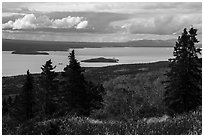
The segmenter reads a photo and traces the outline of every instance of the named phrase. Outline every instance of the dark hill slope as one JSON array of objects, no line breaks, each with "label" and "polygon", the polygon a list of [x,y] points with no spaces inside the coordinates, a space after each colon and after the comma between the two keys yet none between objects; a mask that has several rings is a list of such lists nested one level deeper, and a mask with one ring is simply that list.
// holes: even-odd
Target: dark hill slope
[{"label": "dark hill slope", "polygon": [[[168,62],[163,61],[161,62],[152,63],[140,64],[127,64],[104,67],[85,68],[85,75],[86,79],[95,83],[104,83],[104,82],[112,79],[122,75],[128,75],[140,73],[153,71],[161,69],[166,69],[168,66]],[[22,89],[23,83],[25,79],[26,76],[24,75],[18,75],[20,76],[3,77],[2,80],[2,93],[3,97],[5,95],[18,94]],[[34,74],[34,79],[37,85],[39,84],[39,74]]]}]

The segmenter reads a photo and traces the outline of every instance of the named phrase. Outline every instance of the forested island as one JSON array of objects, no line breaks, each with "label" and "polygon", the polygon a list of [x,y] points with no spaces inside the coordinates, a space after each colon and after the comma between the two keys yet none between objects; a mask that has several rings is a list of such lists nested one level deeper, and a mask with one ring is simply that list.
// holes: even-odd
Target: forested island
[{"label": "forested island", "polygon": [[109,58],[99,57],[100,58],[95,58],[83,60],[80,62],[86,62],[91,63],[92,62],[105,63],[118,63],[119,60],[114,58],[113,59]]},{"label": "forested island", "polygon": [[18,54],[31,55],[48,55],[50,54],[46,52],[32,51],[14,51],[10,54]]}]

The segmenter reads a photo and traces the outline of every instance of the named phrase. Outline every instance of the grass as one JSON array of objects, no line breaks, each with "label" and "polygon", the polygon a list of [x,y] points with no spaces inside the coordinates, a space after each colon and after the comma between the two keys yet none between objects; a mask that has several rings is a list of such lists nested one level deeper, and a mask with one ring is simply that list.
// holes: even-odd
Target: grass
[{"label": "grass", "polygon": [[[67,116],[61,118],[45,120],[46,121],[36,122],[30,121],[26,123],[18,128],[15,134],[40,134],[47,135],[51,134],[66,135],[202,135],[202,120],[201,107],[195,111],[189,113],[176,116],[174,118],[170,118],[170,117],[165,120],[161,122],[158,121],[148,122],[147,123],[148,119],[141,119],[136,121],[132,120],[126,121],[100,120],[95,119],[87,117]],[[3,128],[3,134],[7,131]],[[153,118],[148,118],[151,119]]]}]

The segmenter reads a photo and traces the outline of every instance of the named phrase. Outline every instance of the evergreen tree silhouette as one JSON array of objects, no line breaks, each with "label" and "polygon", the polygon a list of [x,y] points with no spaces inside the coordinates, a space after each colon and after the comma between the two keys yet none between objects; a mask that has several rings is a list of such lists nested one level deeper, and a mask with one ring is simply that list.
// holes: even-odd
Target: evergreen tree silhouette
[{"label": "evergreen tree silhouette", "polygon": [[86,81],[85,81],[83,73],[85,71],[81,68],[80,64],[75,57],[75,53],[74,50],[72,50],[69,56],[69,65],[67,65],[64,69],[63,77],[65,78],[66,84],[65,90],[66,96],[65,98],[68,105],[69,110],[79,115],[88,115],[89,113],[89,100],[88,102],[89,97],[87,92],[86,89]]},{"label": "evergreen tree silhouette", "polygon": [[176,113],[180,113],[187,112],[193,109],[194,109],[202,103],[202,89],[201,91],[202,85],[202,67],[201,60],[198,56],[198,54],[201,54],[201,49],[195,47],[195,43],[199,43],[196,37],[197,33],[197,30],[192,27],[188,32],[186,28],[185,28],[180,38],[180,36],[179,36],[175,46],[174,49],[174,53],[173,51],[174,58],[170,59],[169,58],[170,66],[170,71],[166,74],[168,78],[166,82],[167,85],[166,88],[164,96],[164,102],[171,112]]},{"label": "evergreen tree silhouette", "polygon": [[63,89],[63,96],[67,106],[67,111],[74,114],[88,116],[93,109],[98,109],[102,107],[103,96],[105,92],[105,91],[102,84],[95,85],[94,83],[86,81],[84,75],[84,70],[80,65],[80,64],[75,57],[75,53],[74,50],[72,50],[69,56],[69,64],[64,68],[64,72],[62,74],[64,81],[62,82],[64,86]]},{"label": "evergreen tree silhouette", "polygon": [[57,67],[56,66],[52,66],[52,62],[51,59],[47,61],[46,60],[45,66],[44,64],[41,68],[42,72],[41,73],[41,84],[43,88],[43,110],[45,115],[52,114],[55,110],[54,105],[55,107],[54,103],[54,100],[53,99],[56,95],[57,89],[57,85],[55,79],[57,75],[57,73],[53,70]]},{"label": "evergreen tree silhouette", "polygon": [[26,120],[28,120],[32,118],[33,118],[34,114],[33,110],[34,104],[35,103],[34,100],[33,82],[33,78],[30,73],[28,69],[26,79],[24,84],[23,86],[23,90],[20,95],[21,101],[20,100],[21,104],[21,109],[22,113],[26,114],[25,115]]}]

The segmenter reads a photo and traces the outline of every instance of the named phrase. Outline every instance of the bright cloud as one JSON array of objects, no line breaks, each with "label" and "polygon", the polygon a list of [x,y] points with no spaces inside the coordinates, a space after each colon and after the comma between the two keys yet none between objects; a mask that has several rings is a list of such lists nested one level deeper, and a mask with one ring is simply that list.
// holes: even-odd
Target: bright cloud
[{"label": "bright cloud", "polygon": [[67,29],[71,28],[82,29],[86,28],[88,25],[88,21],[86,20],[82,17],[73,17],[69,16],[61,19],[49,19],[46,15],[37,17],[33,14],[29,14],[27,15],[26,15],[22,18],[17,19],[14,21],[8,21],[7,23],[3,24],[3,29],[28,29],[45,28],[63,28]]},{"label": "bright cloud", "polygon": [[[84,32],[87,34],[92,34],[94,35],[99,34],[106,35],[108,39],[109,34],[114,34],[114,40],[119,39],[120,35],[122,35],[121,39],[132,36],[136,36],[140,35],[146,38],[145,36],[148,35],[148,39],[154,35],[156,35],[160,38],[164,35],[180,35],[185,27],[188,28],[192,25],[198,30],[198,36],[202,36],[202,2],[121,2],[101,2],[97,3],[91,2],[72,2],[74,3],[66,2],[55,2],[57,3],[50,2],[46,3],[36,2],[15,3],[11,2],[2,2],[2,15],[3,29],[11,32],[15,32],[17,37],[17,31],[11,31],[17,29],[19,30],[24,29],[35,29],[35,33],[39,31],[47,35],[47,32],[58,32],[70,34],[75,31],[77,35],[76,39],[78,40],[78,35]],[[93,39],[93,36],[91,35],[90,39],[84,36],[81,36],[83,40],[86,39],[89,41]],[[101,35],[97,37],[99,37],[102,42],[106,38],[102,39]],[[70,29],[69,33],[66,29]],[[36,35],[37,39],[40,36]],[[30,33],[33,31],[27,31]],[[56,38],[51,38],[52,40]]]},{"label": "bright cloud", "polygon": [[39,2],[23,2],[19,3],[7,2],[3,2],[3,6],[2,8],[3,12],[10,11],[22,11],[32,10],[44,12],[54,12],[58,11],[63,12],[68,11],[73,12],[82,11],[106,12],[130,13],[140,12],[158,12],[160,13],[165,12],[173,12],[178,11],[187,13],[196,12],[200,12],[201,9],[202,11],[202,6],[201,2],[103,2],[53,2],[49,2],[45,3]]},{"label": "bright cloud", "polygon": [[122,28],[118,30],[124,31],[124,28],[127,32],[131,33],[140,34],[161,34],[159,35],[168,34],[172,34],[184,28],[185,27],[189,28],[191,24],[192,25],[199,28],[196,29],[202,30],[201,25],[202,19],[200,14],[187,14],[189,15],[184,14],[182,15],[160,15],[149,17],[143,17],[133,18],[126,20],[112,22],[111,25],[115,28]]},{"label": "bright cloud", "polygon": [[4,12],[3,14],[2,12],[2,17],[8,17],[18,15],[22,15],[23,16],[27,14],[23,13],[14,13],[8,12]]},{"label": "bright cloud", "polygon": [[76,27],[78,29],[86,28],[88,25],[88,21],[83,21],[79,23]]}]

